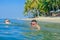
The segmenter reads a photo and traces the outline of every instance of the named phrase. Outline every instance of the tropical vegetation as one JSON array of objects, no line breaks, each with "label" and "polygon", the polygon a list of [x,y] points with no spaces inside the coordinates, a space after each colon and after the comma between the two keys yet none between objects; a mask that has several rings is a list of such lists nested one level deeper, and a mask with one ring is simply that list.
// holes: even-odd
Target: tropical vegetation
[{"label": "tropical vegetation", "polygon": [[26,0],[24,8],[25,8],[24,13],[26,15],[31,14],[35,17],[44,16],[51,16],[51,12],[57,13],[55,12],[60,12],[60,0]]}]

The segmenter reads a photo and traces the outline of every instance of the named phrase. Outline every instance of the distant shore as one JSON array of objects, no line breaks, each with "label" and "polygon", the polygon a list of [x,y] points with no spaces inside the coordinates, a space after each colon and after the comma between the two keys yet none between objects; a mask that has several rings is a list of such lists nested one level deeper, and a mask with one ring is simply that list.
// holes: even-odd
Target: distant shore
[{"label": "distant shore", "polygon": [[60,23],[60,17],[39,17],[37,18],[29,18],[19,19],[22,20],[35,20],[47,22],[55,22]]}]

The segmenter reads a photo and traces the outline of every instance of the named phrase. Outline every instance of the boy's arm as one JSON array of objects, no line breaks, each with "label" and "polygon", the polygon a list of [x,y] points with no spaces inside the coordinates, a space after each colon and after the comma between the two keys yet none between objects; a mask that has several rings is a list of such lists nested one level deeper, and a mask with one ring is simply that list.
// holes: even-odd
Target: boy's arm
[{"label": "boy's arm", "polygon": [[37,29],[40,30],[40,26],[38,25],[37,24]]}]

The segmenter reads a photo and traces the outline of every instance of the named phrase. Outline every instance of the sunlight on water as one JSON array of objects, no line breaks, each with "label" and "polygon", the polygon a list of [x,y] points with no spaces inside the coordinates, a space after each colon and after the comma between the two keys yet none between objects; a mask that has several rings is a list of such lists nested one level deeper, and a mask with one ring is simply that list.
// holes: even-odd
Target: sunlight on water
[{"label": "sunlight on water", "polygon": [[[59,30],[60,30],[60,27],[59,27],[60,25],[58,25],[58,23],[56,24],[56,23],[44,23],[44,22],[39,22],[40,27],[41,26],[41,30],[40,31],[32,30],[30,28],[31,28],[30,25],[29,25],[30,21],[29,22],[28,21],[19,21],[20,23],[16,23],[13,25],[13,24],[6,25],[6,24],[0,24],[0,40],[60,40],[60,31]],[[54,25],[54,24],[56,24],[57,26]],[[52,27],[49,26],[50,24]],[[55,26],[53,27],[53,25]],[[58,28],[57,27],[58,26]],[[18,22],[18,21],[17,21]],[[48,27],[47,27],[48,26]]]}]

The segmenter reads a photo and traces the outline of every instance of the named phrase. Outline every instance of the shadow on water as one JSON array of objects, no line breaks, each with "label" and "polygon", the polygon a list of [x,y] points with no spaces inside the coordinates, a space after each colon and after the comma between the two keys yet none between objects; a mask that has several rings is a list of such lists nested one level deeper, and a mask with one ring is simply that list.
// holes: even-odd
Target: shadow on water
[{"label": "shadow on water", "polygon": [[[32,28],[30,27],[30,21],[12,20],[11,22],[14,24],[9,24],[9,25],[6,25],[6,24],[0,24],[0,40],[60,40],[60,31],[59,31],[60,30],[60,27],[59,26],[60,26],[60,24],[59,23],[38,22],[41,27],[41,30],[40,31],[32,30],[30,28]],[[55,25],[55,24],[57,24]],[[15,22],[15,23],[14,23]],[[58,25],[59,24],[59,25]],[[57,26],[56,25],[57,25]],[[58,27],[57,27],[58,26]]]}]

